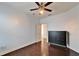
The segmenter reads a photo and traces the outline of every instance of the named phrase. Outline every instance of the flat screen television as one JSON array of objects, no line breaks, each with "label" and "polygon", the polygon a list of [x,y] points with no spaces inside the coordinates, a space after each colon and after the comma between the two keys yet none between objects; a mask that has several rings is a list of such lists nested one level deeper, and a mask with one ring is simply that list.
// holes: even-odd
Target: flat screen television
[{"label": "flat screen television", "polygon": [[48,42],[54,44],[61,46],[67,46],[67,43],[69,39],[68,36],[68,32],[66,31],[48,31]]}]

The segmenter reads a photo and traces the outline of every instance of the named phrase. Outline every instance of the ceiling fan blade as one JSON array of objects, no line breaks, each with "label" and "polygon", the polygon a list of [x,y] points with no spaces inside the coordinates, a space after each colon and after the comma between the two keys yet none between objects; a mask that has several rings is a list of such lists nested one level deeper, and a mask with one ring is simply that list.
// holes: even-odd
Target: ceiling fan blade
[{"label": "ceiling fan blade", "polygon": [[33,8],[35,9],[30,9],[30,11],[38,10],[38,8]]},{"label": "ceiling fan blade", "polygon": [[51,4],[52,3],[54,2],[47,2],[45,5],[45,7]]},{"label": "ceiling fan blade", "polygon": [[50,12],[52,12],[52,10],[45,8],[43,9]]},{"label": "ceiling fan blade", "polygon": [[34,2],[39,6],[40,6],[39,2]]}]

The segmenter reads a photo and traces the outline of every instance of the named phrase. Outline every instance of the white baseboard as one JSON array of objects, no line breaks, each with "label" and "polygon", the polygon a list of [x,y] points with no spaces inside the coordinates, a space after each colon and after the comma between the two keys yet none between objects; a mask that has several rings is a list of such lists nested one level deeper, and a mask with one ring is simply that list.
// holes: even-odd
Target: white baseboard
[{"label": "white baseboard", "polygon": [[11,52],[22,48],[32,44],[40,41],[41,40],[36,40],[38,41],[34,41],[27,44],[25,44],[21,46],[8,50],[1,52],[0,51],[0,56],[2,56],[3,55]]},{"label": "white baseboard", "polygon": [[67,47],[74,51],[78,53],[79,53],[79,50],[77,50],[71,47]]}]

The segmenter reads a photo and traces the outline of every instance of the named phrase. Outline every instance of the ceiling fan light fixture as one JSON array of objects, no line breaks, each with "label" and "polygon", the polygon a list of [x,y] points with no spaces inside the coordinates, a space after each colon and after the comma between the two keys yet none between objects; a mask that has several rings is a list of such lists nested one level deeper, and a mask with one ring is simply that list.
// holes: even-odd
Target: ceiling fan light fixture
[{"label": "ceiling fan light fixture", "polygon": [[38,6],[38,8],[30,9],[30,11],[40,10],[39,11],[39,15],[43,15],[45,11],[52,12],[52,10],[47,8],[45,8],[53,2],[47,2],[45,5],[43,2],[39,3],[40,2],[35,2]]},{"label": "ceiling fan light fixture", "polygon": [[39,8],[39,14],[42,15],[44,14],[44,7],[43,6]]},{"label": "ceiling fan light fixture", "polygon": [[44,14],[44,10],[43,9],[39,11],[39,14],[42,15]]}]

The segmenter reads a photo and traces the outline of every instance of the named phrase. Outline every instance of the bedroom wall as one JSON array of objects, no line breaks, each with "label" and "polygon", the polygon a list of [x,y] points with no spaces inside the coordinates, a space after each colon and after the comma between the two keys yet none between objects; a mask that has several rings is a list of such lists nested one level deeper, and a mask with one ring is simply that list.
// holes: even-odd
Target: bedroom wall
[{"label": "bedroom wall", "polygon": [[36,39],[36,35],[35,31],[36,33],[35,26],[36,24],[40,22],[39,21],[34,19],[35,18],[32,18],[22,13],[16,11],[12,11],[15,10],[9,7],[0,7],[0,55],[2,55],[6,53],[10,52],[23,47],[36,42],[37,41]]},{"label": "bedroom wall", "polygon": [[47,18],[42,19],[41,18],[40,23],[44,23],[48,24],[48,30],[51,31],[68,31],[70,34],[70,40],[69,38],[70,42],[70,46],[69,47],[77,52],[79,52],[79,45],[78,47],[79,43],[79,5],[70,10],[64,13],[58,15],[50,16]]}]

